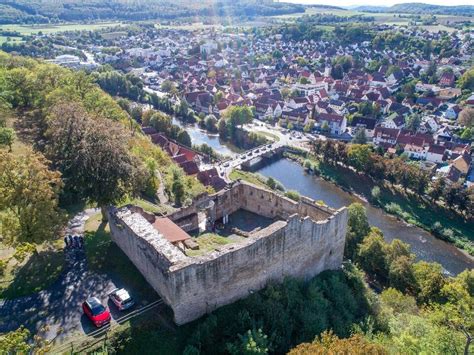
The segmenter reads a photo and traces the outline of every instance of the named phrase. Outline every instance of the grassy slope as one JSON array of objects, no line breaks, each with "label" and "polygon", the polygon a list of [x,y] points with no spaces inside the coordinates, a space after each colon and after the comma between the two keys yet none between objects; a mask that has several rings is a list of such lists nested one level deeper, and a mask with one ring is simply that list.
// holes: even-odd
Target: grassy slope
[{"label": "grassy slope", "polygon": [[258,186],[268,188],[268,187],[265,182],[266,180],[263,176],[253,173],[235,169],[231,172],[230,177],[230,179],[235,181],[239,179],[247,181]]}]

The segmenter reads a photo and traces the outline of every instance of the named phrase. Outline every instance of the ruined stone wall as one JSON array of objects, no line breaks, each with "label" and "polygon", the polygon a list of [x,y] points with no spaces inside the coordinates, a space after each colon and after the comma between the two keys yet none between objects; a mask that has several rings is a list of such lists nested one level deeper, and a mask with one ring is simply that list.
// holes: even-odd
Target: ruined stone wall
[{"label": "ruined stone wall", "polygon": [[216,252],[197,258],[192,262],[173,266],[170,276],[175,291],[173,307],[175,320],[179,324],[186,323],[214,310],[219,307],[248,296],[250,292],[259,290],[271,281],[281,281],[286,277],[309,279],[327,269],[337,269],[341,266],[344,248],[347,220],[347,210],[343,209],[327,221],[314,222],[309,218],[301,219],[296,214],[287,221],[278,221],[256,233],[250,238],[241,244],[227,246]]},{"label": "ruined stone wall", "polygon": [[244,182],[240,182],[228,190],[224,190],[214,196],[216,209],[216,218],[220,218],[225,214],[230,214],[240,209],[244,209],[263,216],[274,219],[278,218],[285,219],[296,213],[302,216],[308,216],[315,220],[315,221],[325,219],[332,215],[335,211],[327,207],[317,205],[313,200],[305,197],[301,197],[301,201],[296,202],[284,196],[263,188]]},{"label": "ruined stone wall", "polygon": [[[347,210],[343,208],[330,214],[331,210],[318,207],[310,200],[299,203],[248,184],[236,184],[231,189],[212,197],[216,200],[216,214],[228,213],[241,208],[272,218],[281,218],[287,216],[286,220],[278,220],[269,226],[255,233],[241,243],[222,246],[219,250],[199,257],[188,257],[164,238],[136,212],[112,210],[110,221],[113,239],[127,255],[153,287],[173,310],[176,323],[183,324],[191,321],[219,307],[247,296],[253,291],[261,289],[270,281],[280,281],[289,276],[308,279],[327,269],[336,269],[341,266],[343,255],[347,223]],[[302,211],[307,211],[309,215],[297,214]],[[325,220],[320,219],[326,214]]]},{"label": "ruined stone wall", "polygon": [[168,276],[168,272],[171,266],[187,258],[181,251],[167,240],[139,213],[125,207],[120,209],[112,208],[108,209],[109,219],[109,223],[112,240],[120,247],[141,273],[152,287],[157,291],[167,304],[172,304],[175,290],[170,288],[171,284]]}]

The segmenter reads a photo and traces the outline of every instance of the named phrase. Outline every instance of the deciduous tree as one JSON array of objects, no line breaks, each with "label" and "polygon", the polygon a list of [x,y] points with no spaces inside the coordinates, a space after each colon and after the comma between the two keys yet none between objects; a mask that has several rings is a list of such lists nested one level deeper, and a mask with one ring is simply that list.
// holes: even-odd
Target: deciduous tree
[{"label": "deciduous tree", "polygon": [[64,218],[58,206],[58,196],[62,186],[61,176],[59,172],[47,169],[49,162],[40,154],[29,151],[22,155],[15,155],[0,150],[0,208],[1,234],[7,244],[14,244],[26,242],[39,244],[43,241],[56,238],[64,222]]}]

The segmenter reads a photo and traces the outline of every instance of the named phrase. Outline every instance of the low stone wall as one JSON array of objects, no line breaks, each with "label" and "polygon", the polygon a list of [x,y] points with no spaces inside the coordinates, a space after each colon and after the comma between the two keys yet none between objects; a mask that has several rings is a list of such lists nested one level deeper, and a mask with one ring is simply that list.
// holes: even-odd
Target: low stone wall
[{"label": "low stone wall", "polygon": [[151,285],[173,310],[176,324],[185,324],[219,307],[247,296],[253,291],[261,289],[270,281],[280,281],[289,276],[305,279],[312,278],[323,270],[340,268],[342,262],[347,224],[347,210],[343,208],[337,211],[322,208],[309,200],[296,202],[271,192],[246,183],[237,183],[229,189],[211,197],[215,202],[216,215],[229,214],[235,209],[243,208],[267,217],[286,220],[277,220],[269,226],[254,233],[248,238],[240,243],[223,246],[218,250],[199,257],[188,257],[166,240],[139,214],[127,209],[110,209],[110,219],[112,238],[133,262]]}]

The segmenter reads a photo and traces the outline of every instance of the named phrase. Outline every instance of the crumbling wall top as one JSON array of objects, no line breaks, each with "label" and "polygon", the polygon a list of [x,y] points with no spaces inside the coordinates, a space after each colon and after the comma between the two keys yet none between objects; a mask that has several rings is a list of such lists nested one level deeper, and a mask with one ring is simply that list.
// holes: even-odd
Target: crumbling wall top
[{"label": "crumbling wall top", "polygon": [[129,229],[138,237],[140,238],[152,247],[156,253],[164,258],[171,265],[175,264],[186,259],[187,257],[184,253],[171,243],[152,226],[140,213],[134,212],[127,207],[116,209],[111,214],[112,218],[115,218],[116,224]]}]

